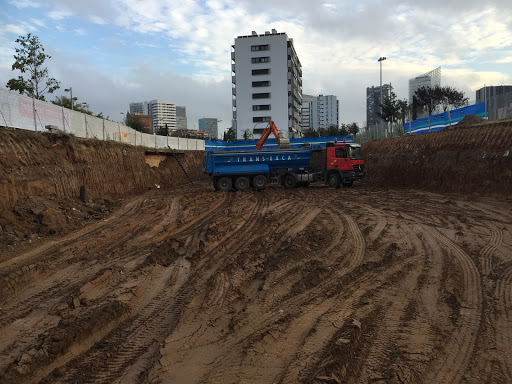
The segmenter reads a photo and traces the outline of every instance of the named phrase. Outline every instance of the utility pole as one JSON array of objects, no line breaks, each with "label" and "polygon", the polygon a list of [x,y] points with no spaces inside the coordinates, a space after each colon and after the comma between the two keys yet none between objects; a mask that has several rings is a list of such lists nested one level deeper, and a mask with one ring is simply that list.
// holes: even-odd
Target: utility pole
[{"label": "utility pole", "polygon": [[[382,61],[386,60],[386,57],[381,57],[377,60],[380,64],[380,113],[382,114],[383,93],[382,84]],[[381,117],[381,123],[379,124],[382,128],[382,119]],[[387,135],[386,136],[387,138]]]}]

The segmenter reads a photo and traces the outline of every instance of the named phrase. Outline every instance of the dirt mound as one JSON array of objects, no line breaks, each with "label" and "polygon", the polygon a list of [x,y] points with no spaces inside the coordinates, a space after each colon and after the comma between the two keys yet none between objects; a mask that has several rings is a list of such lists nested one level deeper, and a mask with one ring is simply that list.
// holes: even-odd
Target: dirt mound
[{"label": "dirt mound", "polygon": [[473,127],[473,126],[486,124],[488,122],[484,119],[478,116],[474,115],[466,115],[464,118],[455,125],[451,126],[447,126],[443,129],[457,129]]},{"label": "dirt mound", "polygon": [[425,188],[433,191],[493,194],[497,193],[512,194],[512,123],[498,123],[471,127],[461,130],[449,130],[377,141],[363,144],[367,176],[364,182],[376,186],[396,188]]}]

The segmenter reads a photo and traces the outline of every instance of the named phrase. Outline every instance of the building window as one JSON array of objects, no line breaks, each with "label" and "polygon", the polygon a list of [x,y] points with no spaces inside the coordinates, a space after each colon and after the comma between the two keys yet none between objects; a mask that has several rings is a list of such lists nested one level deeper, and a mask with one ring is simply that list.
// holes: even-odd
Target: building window
[{"label": "building window", "polygon": [[253,105],[252,107],[253,111],[268,110],[272,109],[271,108],[271,105]]},{"label": "building window", "polygon": [[259,99],[270,98],[270,93],[253,93],[252,96],[253,99]]},{"label": "building window", "polygon": [[256,81],[252,82],[252,87],[265,87],[270,86],[270,81]]},{"label": "building window", "polygon": [[255,69],[257,70],[252,70],[252,75],[261,75],[270,74],[270,69]]},{"label": "building window", "polygon": [[267,43],[267,45],[255,45],[251,46],[251,51],[265,51],[270,49],[270,47]]},{"label": "building window", "polygon": [[253,123],[265,122],[269,122],[271,119],[271,117],[269,116],[266,116],[262,117],[253,117]]},{"label": "building window", "polygon": [[266,56],[268,57],[255,57],[251,58],[251,63],[269,63],[270,61],[270,57]]}]

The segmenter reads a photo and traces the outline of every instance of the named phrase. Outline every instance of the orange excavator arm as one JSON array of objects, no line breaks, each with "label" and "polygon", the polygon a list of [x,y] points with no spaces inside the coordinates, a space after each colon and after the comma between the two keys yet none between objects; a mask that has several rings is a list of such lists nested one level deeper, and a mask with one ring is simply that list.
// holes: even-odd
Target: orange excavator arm
[{"label": "orange excavator arm", "polygon": [[278,139],[282,137],[282,136],[278,131],[277,127],[274,122],[271,119],[268,124],[268,125],[263,132],[261,137],[258,141],[256,145],[256,150],[261,150],[264,144],[268,138],[271,133]]}]

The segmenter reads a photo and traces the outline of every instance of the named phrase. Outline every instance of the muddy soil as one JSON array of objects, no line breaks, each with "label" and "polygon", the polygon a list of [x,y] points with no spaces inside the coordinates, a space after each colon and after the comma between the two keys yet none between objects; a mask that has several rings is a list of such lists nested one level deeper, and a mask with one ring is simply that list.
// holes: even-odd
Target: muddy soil
[{"label": "muddy soil", "polygon": [[[10,172],[11,185],[3,185],[12,201],[1,211],[4,224],[0,232],[15,236],[0,251],[0,383],[503,383],[512,382],[512,197],[500,193],[469,194],[373,185],[369,180],[336,190],[321,185],[287,190],[272,186],[261,192],[218,192],[198,175],[192,185],[164,160],[158,168],[149,166],[134,152],[133,159],[142,172],[131,191],[118,195],[94,192],[87,203],[77,198],[76,188],[69,193],[25,196],[19,191],[16,200],[11,192],[21,178]],[[158,188],[154,185],[170,179],[160,172],[167,166],[176,176],[176,182]],[[85,151],[82,143],[74,144],[75,151]],[[39,166],[29,162],[19,167]],[[200,162],[189,158],[189,165]]]}]

